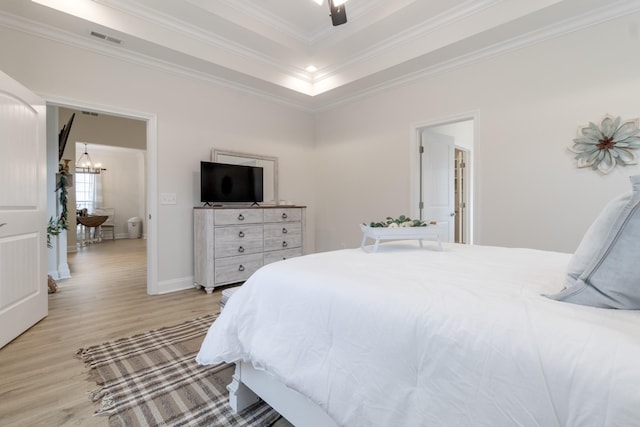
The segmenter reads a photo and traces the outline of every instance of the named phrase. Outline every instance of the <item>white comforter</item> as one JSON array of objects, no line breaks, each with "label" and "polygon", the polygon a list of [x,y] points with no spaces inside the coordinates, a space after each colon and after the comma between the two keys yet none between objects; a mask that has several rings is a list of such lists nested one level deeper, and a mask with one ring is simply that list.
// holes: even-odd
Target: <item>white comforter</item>
[{"label": "white comforter", "polygon": [[550,300],[540,295],[560,290],[569,254],[517,249],[446,244],[443,252],[419,248],[415,242],[383,244],[377,253],[366,253],[358,249],[315,254],[267,265],[254,274],[232,297],[204,339],[197,361],[203,364],[246,360],[315,401],[341,426],[541,426],[640,426],[640,312],[591,308]]}]

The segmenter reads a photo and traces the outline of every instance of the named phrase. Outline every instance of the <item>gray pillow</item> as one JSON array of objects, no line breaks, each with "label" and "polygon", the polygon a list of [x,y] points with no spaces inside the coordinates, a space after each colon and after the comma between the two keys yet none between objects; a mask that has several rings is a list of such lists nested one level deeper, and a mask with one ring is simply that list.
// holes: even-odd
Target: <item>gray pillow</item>
[{"label": "gray pillow", "polygon": [[587,231],[568,265],[564,290],[554,295],[547,295],[553,299],[578,304],[604,308],[631,309],[640,309],[640,175],[631,176],[632,192],[616,198],[607,205]]}]

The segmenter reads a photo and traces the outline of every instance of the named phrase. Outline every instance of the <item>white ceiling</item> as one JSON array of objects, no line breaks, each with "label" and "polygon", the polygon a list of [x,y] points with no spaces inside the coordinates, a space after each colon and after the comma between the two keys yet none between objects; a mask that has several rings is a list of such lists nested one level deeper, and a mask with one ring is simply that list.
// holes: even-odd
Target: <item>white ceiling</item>
[{"label": "white ceiling", "polygon": [[[0,5],[0,24],[97,51],[127,58],[270,97],[310,110],[317,110],[353,97],[396,84],[425,74],[444,70],[491,55],[524,46],[639,10],[640,0],[352,0],[346,2],[347,24],[332,27],[327,2],[320,6],[309,0],[1,0]],[[119,43],[92,36],[93,31]],[[312,74],[304,69],[313,64],[318,70]]]}]

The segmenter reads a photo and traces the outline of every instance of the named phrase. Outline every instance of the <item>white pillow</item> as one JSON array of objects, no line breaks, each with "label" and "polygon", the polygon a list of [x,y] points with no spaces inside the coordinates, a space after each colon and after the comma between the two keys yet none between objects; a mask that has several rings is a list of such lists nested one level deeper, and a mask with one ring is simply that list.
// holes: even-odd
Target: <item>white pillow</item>
[{"label": "white pillow", "polygon": [[617,197],[608,204],[587,231],[568,265],[564,290],[554,295],[547,295],[552,299],[603,308],[632,309],[640,309],[640,175],[630,177],[633,192]]}]

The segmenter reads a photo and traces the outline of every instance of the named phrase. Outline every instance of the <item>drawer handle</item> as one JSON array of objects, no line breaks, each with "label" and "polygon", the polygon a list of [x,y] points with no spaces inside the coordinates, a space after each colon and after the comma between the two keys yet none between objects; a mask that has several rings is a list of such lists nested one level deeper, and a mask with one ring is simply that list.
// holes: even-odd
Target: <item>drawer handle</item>
[{"label": "drawer handle", "polygon": [[283,241],[282,243],[282,247],[287,247],[288,245],[286,241]]},{"label": "drawer handle", "polygon": [[243,253],[245,250],[241,245],[238,249],[238,252]]},{"label": "drawer handle", "polygon": [[240,231],[238,235],[239,235],[240,239],[241,238],[245,237],[245,235],[243,231]]},{"label": "drawer handle", "polygon": [[286,213],[282,213],[282,217],[283,219],[287,219],[287,217],[288,217]]},{"label": "drawer handle", "polygon": [[287,234],[288,232],[289,231],[285,228],[283,228],[282,231],[283,234]]},{"label": "drawer handle", "polygon": [[243,221],[245,219],[243,215],[241,214],[239,214],[237,219],[240,221]]},{"label": "drawer handle", "polygon": [[238,271],[242,272],[246,269],[245,268],[243,265],[239,265]]}]

